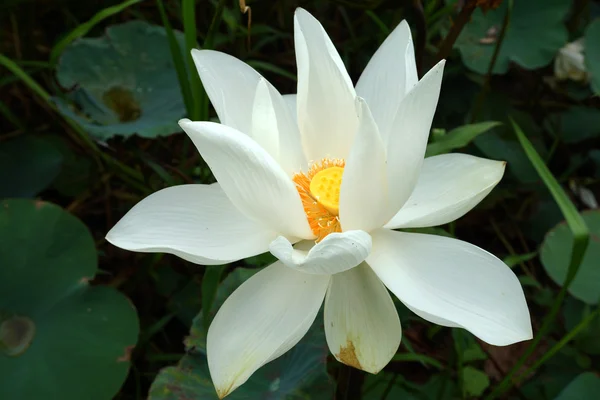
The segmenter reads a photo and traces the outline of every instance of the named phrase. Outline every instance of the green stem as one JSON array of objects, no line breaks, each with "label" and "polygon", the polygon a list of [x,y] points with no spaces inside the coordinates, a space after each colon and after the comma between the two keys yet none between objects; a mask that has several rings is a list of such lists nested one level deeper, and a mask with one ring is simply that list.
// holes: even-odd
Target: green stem
[{"label": "green stem", "polygon": [[197,48],[197,35],[195,9],[195,0],[182,0],[182,14],[183,20],[187,63],[190,74],[190,80],[192,92],[192,111],[189,115],[190,119],[197,121],[200,120],[201,114],[201,105],[203,94],[203,90],[201,82],[192,57],[191,50]]},{"label": "green stem", "polygon": [[[217,4],[211,23],[207,32],[205,38],[203,45],[203,49],[212,49],[214,46],[214,40],[220,24],[225,6],[225,0],[220,0]],[[209,100],[207,95],[202,84],[200,87],[200,120],[209,120]]]},{"label": "green stem", "polygon": [[475,101],[473,111],[471,115],[471,122],[478,120],[479,115],[489,88],[492,74],[506,34],[509,26],[514,2],[512,0],[508,0],[507,10],[504,18],[502,27],[488,68],[482,88]]},{"label": "green stem", "polygon": [[549,313],[545,317],[540,329],[526,351],[503,379],[486,398],[486,400],[493,400],[507,391],[510,387],[516,383],[513,377],[521,368],[533,353],[543,338],[549,333],[559,311],[568,289],[576,276],[586,251],[589,240],[589,231],[583,219],[562,188],[551,173],[529,140],[515,122],[511,119],[514,130],[521,145],[529,159],[551,193],[562,212],[574,236],[573,246],[566,278],[559,293],[554,302]]},{"label": "green stem", "polygon": [[450,31],[444,40],[436,57],[436,63],[443,59],[447,58],[450,54],[457,39],[465,26],[469,21],[472,14],[477,6],[477,0],[468,0],[459,13]]},{"label": "green stem", "polygon": [[181,92],[186,108],[187,114],[191,115],[193,111],[193,98],[191,89],[187,74],[184,56],[182,55],[180,45],[176,38],[172,27],[169,20],[162,0],[157,0],[157,4],[163,25],[166,31],[171,54],[173,60],[179,83]]},{"label": "green stem", "polygon": [[546,351],[539,359],[522,374],[516,379],[519,381],[523,379],[538,368],[552,357],[569,342],[572,340],[597,317],[600,315],[600,306],[592,313],[578,323],[578,325],[569,332],[558,342],[550,349]]}]

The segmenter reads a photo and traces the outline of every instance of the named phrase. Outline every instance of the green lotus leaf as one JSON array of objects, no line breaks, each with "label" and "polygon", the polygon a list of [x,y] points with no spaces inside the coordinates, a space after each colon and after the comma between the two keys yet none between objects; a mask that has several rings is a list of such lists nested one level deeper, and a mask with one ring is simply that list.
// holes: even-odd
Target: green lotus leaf
[{"label": "green lotus leaf", "polygon": [[[570,8],[571,0],[515,0],[508,28],[492,73],[499,74],[506,73],[512,61],[526,69],[534,69],[542,67],[550,63],[560,48],[567,42],[568,32],[564,24],[564,20]],[[484,14],[479,8],[475,10],[469,23],[465,26],[455,44],[461,54],[464,64],[470,69],[481,74],[487,73],[508,7],[508,1],[503,1],[499,8],[488,11]]]},{"label": "green lotus leaf", "polygon": [[113,398],[126,378],[130,365],[130,354],[136,343],[139,330],[137,315],[133,306],[124,296],[112,288],[97,286],[90,287],[89,282],[97,272],[97,256],[93,238],[83,223],[57,206],[45,202],[25,200],[5,200],[0,206],[0,399],[15,399],[107,400]]},{"label": "green lotus leaf", "polygon": [[[600,270],[597,263],[600,258],[600,211],[595,210],[582,213],[582,216],[588,227],[592,236],[577,275],[568,289],[569,293],[578,299],[588,304],[597,304],[600,300]],[[565,223],[561,223],[548,232],[541,247],[540,254],[541,261],[547,273],[557,284],[562,285],[565,280],[570,260],[574,240],[571,231]]]},{"label": "green lotus leaf", "polygon": [[[180,132],[176,121],[185,115],[185,108],[167,38],[164,28],[141,21],[133,21],[109,27],[104,37],[79,39],[66,48],[59,61],[57,68],[57,79],[61,86],[71,90],[66,99],[53,98],[61,113],[73,119],[91,134],[99,139],[107,139],[115,135],[128,136],[135,134],[148,138]],[[175,32],[183,51],[184,39],[182,32]]]},{"label": "green lotus leaf", "polygon": [[0,194],[0,198],[19,197],[33,197],[50,185],[60,172],[63,159],[61,152],[50,143],[34,136],[25,135],[0,143]]}]

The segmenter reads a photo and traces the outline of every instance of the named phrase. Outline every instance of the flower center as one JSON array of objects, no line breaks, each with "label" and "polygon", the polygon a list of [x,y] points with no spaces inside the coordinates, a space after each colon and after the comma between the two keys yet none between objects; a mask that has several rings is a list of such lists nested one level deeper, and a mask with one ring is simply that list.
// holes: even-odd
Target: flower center
[{"label": "flower center", "polygon": [[310,228],[316,237],[316,241],[319,242],[329,234],[335,232],[341,232],[341,225],[338,217],[339,211],[339,200],[340,190],[345,161],[341,159],[335,159],[326,158],[316,163],[312,164],[307,173],[298,173],[292,178],[300,195]]},{"label": "flower center", "polygon": [[313,177],[310,183],[310,191],[314,198],[332,214],[337,216],[339,213],[339,203],[340,189],[343,171],[342,167],[335,166],[320,171]]}]

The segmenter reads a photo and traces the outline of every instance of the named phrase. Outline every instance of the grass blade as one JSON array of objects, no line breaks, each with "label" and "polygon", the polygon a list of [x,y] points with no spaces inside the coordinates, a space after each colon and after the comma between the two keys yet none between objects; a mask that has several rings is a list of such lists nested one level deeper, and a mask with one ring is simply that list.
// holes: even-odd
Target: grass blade
[{"label": "grass blade", "polygon": [[422,354],[412,353],[398,353],[393,356],[392,361],[403,362],[417,362],[428,365],[432,366],[440,370],[444,370],[444,366],[437,360],[431,357]]},{"label": "grass blade", "polygon": [[[102,160],[116,170],[122,173],[121,177],[133,186],[138,188],[144,193],[149,192],[142,182],[143,178],[139,172],[115,159],[100,150],[96,144],[84,130],[75,122],[59,113],[70,127],[77,133],[78,138],[90,151],[95,161],[102,170]],[[12,60],[0,54],[0,66],[4,66],[47,104],[52,110],[57,111],[56,107],[49,93],[43,88],[28,74],[22,69]]]},{"label": "grass blade", "polygon": [[[171,54],[176,71],[182,95],[188,116],[192,115],[193,109],[193,98],[185,64],[184,56],[181,52],[181,49],[173,31],[172,25],[170,23],[164,7],[163,0],[157,0],[157,4],[161,19],[166,32]],[[190,71],[192,75],[195,74],[195,69]]]},{"label": "grass blade", "polygon": [[121,3],[104,9],[95,14],[90,20],[78,26],[70,32],[57,43],[52,50],[50,56],[50,63],[54,65],[57,61],[59,56],[68,45],[76,39],[85,35],[96,25],[105,19],[115,14],[116,14],[131,6],[143,0],[127,0]]},{"label": "grass blade", "polygon": [[[493,400],[504,393],[520,379],[513,379],[513,377],[521,368],[537,347],[541,340],[550,330],[566,294],[567,290],[575,277],[582,261],[589,241],[589,231],[583,219],[576,208],[560,185],[549,170],[529,140],[512,118],[511,123],[519,141],[529,159],[561,210],[574,237],[574,242],[569,266],[566,279],[549,312],[546,316],[539,331],[525,352],[500,383],[485,400]],[[538,362],[537,367],[542,364]],[[544,361],[550,358],[546,357]]]},{"label": "grass blade", "polygon": [[184,29],[186,56],[190,76],[191,96],[192,100],[191,113],[189,110],[188,112],[190,119],[196,121],[201,119],[202,98],[204,96],[204,91],[191,54],[191,50],[198,48],[197,39],[197,34],[195,8],[195,0],[182,0],[182,13]]},{"label": "grass blade", "polygon": [[222,274],[225,268],[222,266],[206,266],[201,285],[202,301],[202,318],[203,326],[207,331],[211,321],[211,310],[215,299]]},{"label": "grass blade", "polygon": [[500,122],[488,121],[489,122],[484,122],[466,125],[458,127],[449,132],[437,140],[427,145],[426,153],[426,157],[447,153],[455,149],[464,147],[466,146],[479,135],[501,124]]}]

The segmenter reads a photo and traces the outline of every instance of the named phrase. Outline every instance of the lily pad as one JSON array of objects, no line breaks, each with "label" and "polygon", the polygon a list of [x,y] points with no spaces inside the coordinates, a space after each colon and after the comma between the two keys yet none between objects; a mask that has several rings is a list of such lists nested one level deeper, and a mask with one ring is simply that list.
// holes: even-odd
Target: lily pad
[{"label": "lily pad", "polygon": [[[529,0],[525,1],[515,1],[508,27],[492,73],[499,74],[506,73],[512,61],[526,69],[534,69],[542,67],[550,63],[560,48],[567,42],[568,33],[564,24],[564,20],[571,6],[571,0]],[[461,53],[464,64],[470,69],[481,74],[487,73],[499,36],[508,7],[508,1],[504,1],[497,9],[488,11],[484,14],[479,8],[475,10],[469,23],[465,26],[455,44]]]},{"label": "lily pad", "polygon": [[600,95],[600,49],[597,43],[598,39],[600,36],[600,18],[596,18],[593,22],[588,25],[585,34],[585,64],[587,69],[591,76],[591,86],[596,95]]},{"label": "lily pad", "polygon": [[[57,79],[61,86],[72,91],[67,95],[68,101],[61,98],[53,98],[62,114],[73,119],[92,135],[103,140],[116,135],[127,136],[134,134],[151,138],[162,135],[167,135],[181,131],[176,123],[185,113],[185,108],[167,38],[164,28],[141,21],[132,21],[119,25],[115,25],[108,28],[104,37],[96,38],[84,38],[74,42],[66,48],[59,61],[57,69]],[[182,32],[174,33],[183,50],[184,40]]]},{"label": "lily pad", "polygon": [[60,172],[63,158],[60,152],[51,143],[33,136],[25,135],[0,143],[0,171],[2,171],[0,178],[0,198],[17,197],[33,197],[50,185]]},{"label": "lily pad", "polygon": [[591,398],[596,398],[600,389],[600,377],[595,374],[590,372],[579,374],[555,399],[556,400],[593,399]]},{"label": "lily pad", "polygon": [[[591,238],[577,275],[568,290],[574,297],[588,304],[597,304],[600,300],[600,270],[597,263],[600,258],[600,211],[596,210],[582,213],[582,217],[590,230]],[[541,247],[540,256],[543,265],[547,273],[557,284],[562,285],[565,280],[569,264],[573,242],[573,235],[565,223],[561,223],[548,232]]]},{"label": "lily pad", "polygon": [[89,282],[97,271],[97,256],[94,241],[86,227],[76,218],[54,204],[24,200],[4,200],[0,205],[0,310],[0,399],[20,399],[107,400],[115,395],[126,378],[130,365],[130,354],[136,343],[139,329],[136,311],[125,297],[112,288],[98,286],[90,287]]},{"label": "lily pad", "polygon": [[[326,373],[326,359],[329,352],[324,336],[323,317],[320,315],[304,338],[290,351],[259,369],[246,383],[229,395],[227,399],[266,399],[273,400],[290,398],[289,397],[317,400],[325,400],[333,397],[334,383]],[[206,344],[205,330],[202,324],[201,312],[194,320],[190,335],[185,341],[188,352],[177,366],[165,368],[159,373],[150,390],[149,400],[218,399],[210,377],[205,354]],[[228,296],[242,283],[258,270],[239,268],[230,273],[219,286],[213,307],[216,312]]]}]

